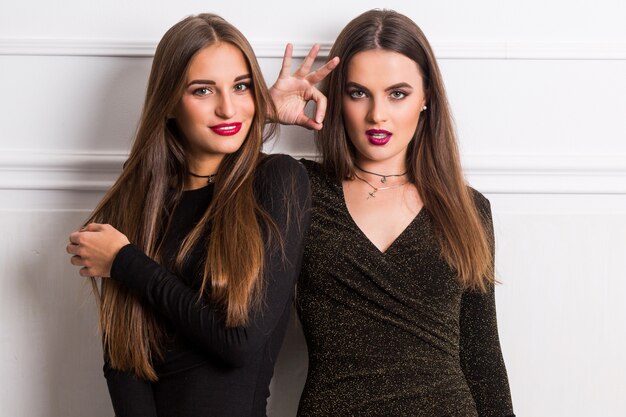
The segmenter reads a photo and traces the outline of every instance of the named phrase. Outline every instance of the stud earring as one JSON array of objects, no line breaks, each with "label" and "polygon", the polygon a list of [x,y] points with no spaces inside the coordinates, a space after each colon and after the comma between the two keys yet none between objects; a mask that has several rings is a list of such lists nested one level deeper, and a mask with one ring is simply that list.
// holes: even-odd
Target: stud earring
[{"label": "stud earring", "polygon": [[423,111],[427,110],[427,106],[425,104],[422,108],[422,112]]}]

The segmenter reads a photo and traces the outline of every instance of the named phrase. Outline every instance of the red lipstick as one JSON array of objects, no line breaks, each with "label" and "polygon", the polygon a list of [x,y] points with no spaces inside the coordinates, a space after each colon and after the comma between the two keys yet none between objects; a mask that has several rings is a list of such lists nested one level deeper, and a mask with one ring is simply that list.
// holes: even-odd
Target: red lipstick
[{"label": "red lipstick", "polygon": [[388,143],[392,137],[392,133],[388,131],[384,130],[376,129],[370,129],[365,132],[369,142],[373,145],[378,146],[382,146]]},{"label": "red lipstick", "polygon": [[223,136],[231,136],[237,134],[240,130],[243,124],[239,122],[234,123],[224,123],[212,126],[210,126],[210,129],[217,134]]}]

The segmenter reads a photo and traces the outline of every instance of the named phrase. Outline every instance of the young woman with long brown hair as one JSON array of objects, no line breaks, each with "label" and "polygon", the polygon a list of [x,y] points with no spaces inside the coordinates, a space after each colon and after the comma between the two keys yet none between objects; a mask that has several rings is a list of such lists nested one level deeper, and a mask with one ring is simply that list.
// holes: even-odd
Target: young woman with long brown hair
[{"label": "young woman with long brown hair", "polygon": [[[305,161],[312,187],[312,216],[298,288],[298,308],[309,351],[309,373],[299,407],[298,416],[499,416],[513,416],[509,386],[497,333],[494,291],[494,239],[489,201],[464,183],[456,137],[442,79],[434,54],[425,36],[411,19],[393,11],[373,10],[356,17],[342,30],[329,55],[341,59],[339,66],[326,80],[322,90],[328,96],[326,120],[316,139],[322,158],[321,163]],[[287,52],[281,76],[288,77],[291,55]],[[304,89],[309,81],[296,74]]]},{"label": "young woman with long brown hair", "polygon": [[[276,114],[251,46],[238,30],[216,15],[203,14],[186,18],[169,29],[157,47],[149,79],[145,103],[136,137],[122,174],[92,214],[84,228],[72,234],[67,249],[83,277],[102,277],[101,284],[94,283],[98,295],[105,361],[105,374],[116,416],[264,416],[274,363],[286,328],[303,246],[303,233],[309,222],[310,191],[306,171],[299,163],[284,155],[265,156],[261,152],[262,143],[274,128],[265,124]],[[332,62],[310,80],[316,82],[332,69]],[[320,125],[300,115],[298,121],[316,129]],[[323,112],[323,97],[312,97],[321,101],[319,112]]]}]

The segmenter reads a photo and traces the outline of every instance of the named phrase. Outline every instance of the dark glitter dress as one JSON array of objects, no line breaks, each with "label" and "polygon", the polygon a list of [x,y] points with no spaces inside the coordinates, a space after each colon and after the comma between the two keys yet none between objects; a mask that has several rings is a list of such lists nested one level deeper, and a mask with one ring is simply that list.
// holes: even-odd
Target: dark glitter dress
[{"label": "dark glitter dress", "polygon": [[[493,287],[486,294],[464,291],[459,285],[456,273],[441,259],[428,211],[424,208],[383,254],[358,227],[347,210],[341,185],[323,174],[319,164],[303,160],[309,174],[313,201],[311,225],[306,241],[302,271],[298,284],[298,309],[309,351],[309,369],[297,416],[418,416],[501,417],[513,415],[509,385],[498,338]],[[476,192],[476,199],[480,209],[490,221],[489,201]]]}]

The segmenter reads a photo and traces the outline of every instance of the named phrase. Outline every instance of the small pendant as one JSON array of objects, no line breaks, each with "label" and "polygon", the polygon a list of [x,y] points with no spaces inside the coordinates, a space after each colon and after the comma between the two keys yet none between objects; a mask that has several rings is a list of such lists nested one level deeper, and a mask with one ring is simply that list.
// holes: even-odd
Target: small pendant
[{"label": "small pendant", "polygon": [[382,182],[380,183],[385,183],[387,182],[387,178],[386,176],[382,176],[380,180]]},{"label": "small pendant", "polygon": [[376,188],[375,190],[371,191],[368,194],[370,195],[366,198],[368,199],[373,198],[375,198],[375,194],[377,190],[378,191]]}]

